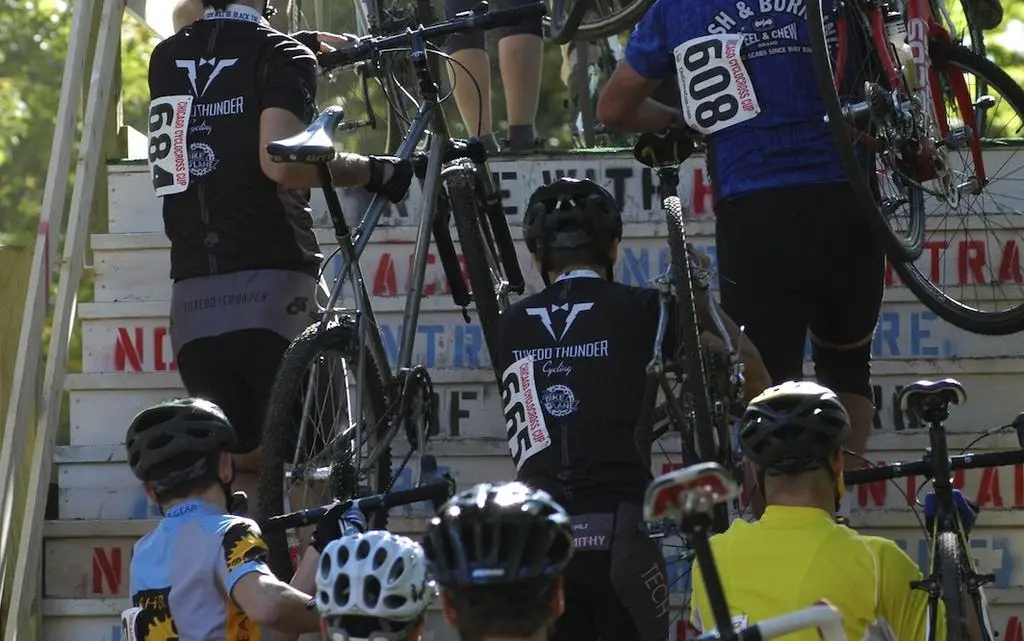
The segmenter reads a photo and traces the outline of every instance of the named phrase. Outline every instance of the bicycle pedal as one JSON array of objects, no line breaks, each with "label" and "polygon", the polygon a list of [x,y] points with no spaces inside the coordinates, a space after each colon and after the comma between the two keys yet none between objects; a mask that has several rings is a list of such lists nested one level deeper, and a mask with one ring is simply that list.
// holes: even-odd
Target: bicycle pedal
[{"label": "bicycle pedal", "polygon": [[980,588],[995,582],[997,576],[993,573],[985,574],[975,574],[967,579],[971,588]]}]

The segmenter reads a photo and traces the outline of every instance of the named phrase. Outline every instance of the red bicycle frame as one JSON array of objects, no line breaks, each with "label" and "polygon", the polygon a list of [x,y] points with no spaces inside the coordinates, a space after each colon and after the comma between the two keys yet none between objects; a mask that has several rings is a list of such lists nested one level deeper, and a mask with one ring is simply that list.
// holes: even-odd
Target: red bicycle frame
[{"label": "red bicycle frame", "polygon": [[[942,93],[937,89],[940,85],[939,73],[931,63],[929,44],[935,42],[952,45],[953,41],[948,31],[936,21],[930,0],[908,0],[907,21],[907,40],[921,86],[918,91],[929,93],[941,141],[949,137],[950,129]],[[974,106],[963,73],[953,68],[945,68],[943,72],[952,90],[963,119],[963,124],[971,133],[969,142],[975,165],[975,177],[981,185],[987,182]],[[899,62],[894,56],[887,35],[881,8],[877,3],[871,3],[865,10],[871,37],[890,87],[898,88],[904,85]],[[845,17],[840,17],[836,24],[839,43],[835,68],[835,82],[839,85],[847,59],[847,53],[844,41],[848,36],[848,27]],[[931,155],[934,149],[930,143],[918,146],[917,153],[921,181],[935,178]]]}]

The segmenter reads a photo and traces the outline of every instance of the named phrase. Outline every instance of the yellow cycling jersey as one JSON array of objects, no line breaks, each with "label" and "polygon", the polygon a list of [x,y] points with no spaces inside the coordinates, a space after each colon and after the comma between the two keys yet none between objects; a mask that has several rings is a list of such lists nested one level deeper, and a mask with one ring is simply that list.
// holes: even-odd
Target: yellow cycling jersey
[{"label": "yellow cycling jersey", "polygon": [[[711,537],[711,544],[734,626],[744,626],[810,606],[825,599],[841,612],[848,641],[887,639],[902,641],[927,641],[930,627],[927,592],[911,589],[910,583],[923,577],[915,563],[892,540],[863,535],[836,523],[831,515],[821,509],[770,505],[759,522],[734,521],[727,532]],[[693,592],[691,606],[691,622],[699,631],[710,631],[716,627],[699,567],[695,563],[693,571]],[[821,641],[816,630],[809,630],[783,637],[788,641]],[[945,641],[944,614],[939,609],[936,641]]]}]

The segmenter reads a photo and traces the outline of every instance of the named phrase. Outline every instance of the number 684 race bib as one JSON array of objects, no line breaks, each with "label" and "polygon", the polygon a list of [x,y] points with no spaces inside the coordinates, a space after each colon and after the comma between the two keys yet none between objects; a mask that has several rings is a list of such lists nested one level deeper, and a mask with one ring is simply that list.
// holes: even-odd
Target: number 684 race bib
[{"label": "number 684 race bib", "polygon": [[550,446],[552,442],[548,431],[537,391],[532,358],[526,357],[515,362],[505,370],[502,376],[502,396],[503,410],[506,421],[507,435],[510,451],[517,470],[521,469],[526,460]]},{"label": "number 684 race bib", "polygon": [[754,118],[760,113],[760,107],[746,68],[740,54],[743,43],[743,34],[708,35],[690,40],[674,49],[674,53],[685,122],[693,129],[705,135],[712,134]]},{"label": "number 684 race bib", "polygon": [[188,95],[176,95],[157,98],[151,101],[149,113],[148,140],[148,157],[153,187],[158,198],[183,192],[189,187],[190,178],[187,139],[189,123],[191,117],[193,97]]}]

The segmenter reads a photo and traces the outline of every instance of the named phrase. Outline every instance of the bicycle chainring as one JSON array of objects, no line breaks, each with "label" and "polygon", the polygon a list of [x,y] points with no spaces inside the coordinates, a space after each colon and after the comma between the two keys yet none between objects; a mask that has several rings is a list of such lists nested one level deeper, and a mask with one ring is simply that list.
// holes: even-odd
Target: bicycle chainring
[{"label": "bicycle chainring", "polygon": [[429,436],[434,418],[434,395],[432,383],[428,370],[422,366],[416,366],[404,372],[399,381],[402,390],[400,410],[396,419],[402,422],[408,442],[413,449],[420,447],[419,434],[422,430],[425,440]]}]

